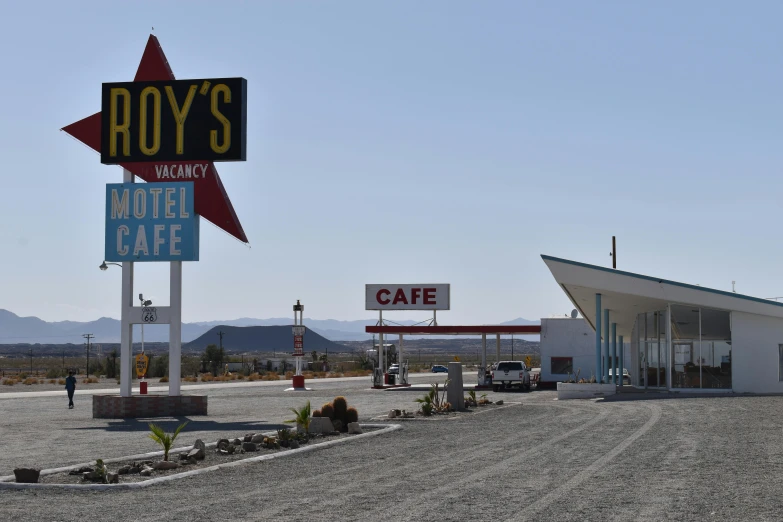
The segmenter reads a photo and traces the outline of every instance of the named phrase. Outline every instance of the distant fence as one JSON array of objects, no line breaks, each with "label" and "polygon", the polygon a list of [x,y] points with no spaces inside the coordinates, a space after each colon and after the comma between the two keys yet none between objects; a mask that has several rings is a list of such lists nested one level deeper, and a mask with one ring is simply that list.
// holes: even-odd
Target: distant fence
[{"label": "distant fence", "polygon": [[[54,369],[59,370],[59,368],[37,368],[35,367],[31,369],[29,367],[25,368],[0,368],[0,377],[3,377],[13,375],[25,374],[29,376],[37,376],[46,375],[50,369]],[[78,375],[84,371],[78,368],[73,367],[66,370],[72,370]]]}]

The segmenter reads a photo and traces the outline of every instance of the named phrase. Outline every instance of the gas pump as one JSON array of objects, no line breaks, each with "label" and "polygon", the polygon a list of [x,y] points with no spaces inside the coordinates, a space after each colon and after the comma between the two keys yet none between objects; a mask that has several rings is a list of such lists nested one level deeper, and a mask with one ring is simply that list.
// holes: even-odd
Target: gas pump
[{"label": "gas pump", "polygon": [[377,367],[373,369],[372,379],[373,385],[374,386],[378,387],[383,386],[384,382],[383,381],[383,373],[381,369]]},{"label": "gas pump", "polygon": [[491,386],[492,382],[491,374],[487,370],[487,366],[478,366],[478,374],[477,376],[478,386]]},{"label": "gas pump", "polygon": [[399,370],[399,384],[404,384],[402,385],[408,384],[408,362],[404,362],[400,363]]}]

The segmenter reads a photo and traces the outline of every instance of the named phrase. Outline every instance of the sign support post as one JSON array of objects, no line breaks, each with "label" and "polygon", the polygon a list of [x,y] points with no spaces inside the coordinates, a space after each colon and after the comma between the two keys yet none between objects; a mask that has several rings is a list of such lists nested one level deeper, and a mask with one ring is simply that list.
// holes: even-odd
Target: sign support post
[{"label": "sign support post", "polygon": [[[385,357],[384,342],[384,335],[382,331],[379,335],[379,343],[377,352],[378,358],[378,371],[381,381],[381,385],[387,384],[387,379],[385,374],[384,361]],[[379,312],[379,322],[380,326],[383,326],[382,311],[381,309]]]},{"label": "sign support post", "polygon": [[182,261],[170,261],[170,305],[169,342],[169,396],[180,396],[181,369],[181,335],[182,281]]},{"label": "sign support post", "polygon": [[[133,289],[134,263],[131,261],[122,261],[121,320],[121,348],[120,395],[123,397],[130,397],[132,388],[132,364],[133,360],[132,349],[132,324],[130,319],[131,309],[133,306]],[[123,183],[135,183],[135,177],[128,169],[123,169]]]}]

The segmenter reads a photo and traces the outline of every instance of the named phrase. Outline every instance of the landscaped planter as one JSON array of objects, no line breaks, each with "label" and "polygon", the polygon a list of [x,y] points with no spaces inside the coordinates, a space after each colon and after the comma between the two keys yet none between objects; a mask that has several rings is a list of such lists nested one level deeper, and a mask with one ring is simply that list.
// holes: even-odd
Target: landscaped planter
[{"label": "landscaped planter", "polygon": [[557,383],[558,400],[571,399],[587,399],[598,398],[616,394],[616,385],[612,384],[588,383],[565,383]]}]

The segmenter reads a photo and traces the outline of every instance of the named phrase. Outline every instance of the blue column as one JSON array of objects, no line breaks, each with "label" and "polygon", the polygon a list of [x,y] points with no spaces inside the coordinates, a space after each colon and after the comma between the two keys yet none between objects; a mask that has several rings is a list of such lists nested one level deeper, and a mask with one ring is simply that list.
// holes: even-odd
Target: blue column
[{"label": "blue column", "polygon": [[619,346],[619,382],[621,386],[624,384],[624,343],[623,336],[621,335],[618,342]]},{"label": "blue column", "polygon": [[616,332],[617,328],[617,324],[612,322],[612,360],[611,367],[613,368],[612,373],[612,383],[616,385],[618,382],[618,377],[617,368],[618,364],[617,355],[617,336]]},{"label": "blue column", "polygon": [[605,355],[603,363],[603,382],[609,384],[609,367],[610,345],[610,313],[609,309],[604,309],[604,337]]},{"label": "blue column", "polygon": [[601,294],[596,294],[596,315],[595,320],[596,342],[596,357],[595,376],[596,382],[601,382],[601,310]]}]

